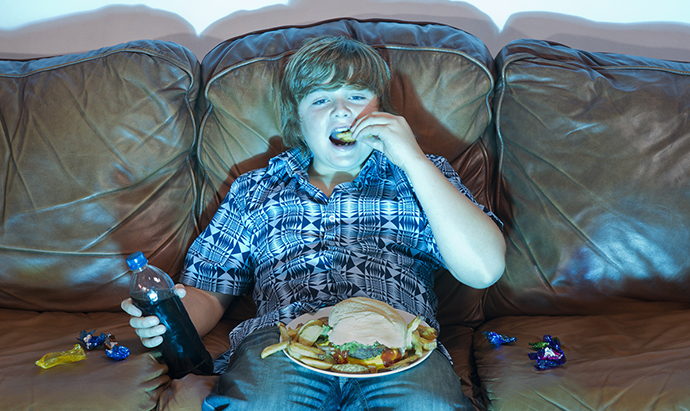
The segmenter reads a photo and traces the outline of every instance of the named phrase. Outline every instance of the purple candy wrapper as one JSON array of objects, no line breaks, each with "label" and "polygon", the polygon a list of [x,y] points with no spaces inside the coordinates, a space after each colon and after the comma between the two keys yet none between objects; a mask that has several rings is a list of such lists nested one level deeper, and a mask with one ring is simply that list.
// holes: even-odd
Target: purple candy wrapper
[{"label": "purple candy wrapper", "polygon": [[488,341],[492,344],[498,347],[505,344],[511,344],[516,341],[516,337],[511,337],[506,335],[502,335],[495,332],[490,331],[486,331],[482,333]]},{"label": "purple candy wrapper", "polygon": [[533,349],[539,350],[535,353],[529,353],[528,355],[531,360],[535,360],[536,364],[535,366],[537,370],[543,370],[557,367],[562,365],[567,361],[561,347],[561,343],[559,339],[550,335],[545,335],[542,342],[536,343],[529,343]]}]

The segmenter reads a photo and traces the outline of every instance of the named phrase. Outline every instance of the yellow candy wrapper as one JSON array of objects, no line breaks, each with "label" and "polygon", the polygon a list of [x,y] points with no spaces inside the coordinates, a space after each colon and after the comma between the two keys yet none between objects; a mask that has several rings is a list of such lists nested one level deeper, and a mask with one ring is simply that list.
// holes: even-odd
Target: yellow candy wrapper
[{"label": "yellow candy wrapper", "polygon": [[46,369],[53,367],[57,365],[70,363],[84,360],[87,358],[83,349],[80,344],[76,344],[71,350],[67,351],[47,353],[35,363],[41,368]]}]

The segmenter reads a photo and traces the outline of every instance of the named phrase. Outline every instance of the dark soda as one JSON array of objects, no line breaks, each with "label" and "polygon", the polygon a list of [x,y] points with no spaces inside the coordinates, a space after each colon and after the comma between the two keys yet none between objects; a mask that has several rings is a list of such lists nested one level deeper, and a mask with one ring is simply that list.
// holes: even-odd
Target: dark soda
[{"label": "dark soda", "polygon": [[163,341],[159,348],[164,359],[169,368],[169,377],[174,378],[180,378],[191,372],[203,374],[213,374],[213,362],[179,297],[172,290],[168,292],[158,292],[158,302],[152,303],[144,291],[137,291],[131,295],[134,304],[148,316],[153,315],[159,317],[161,324],[166,325],[166,331],[163,337]]}]

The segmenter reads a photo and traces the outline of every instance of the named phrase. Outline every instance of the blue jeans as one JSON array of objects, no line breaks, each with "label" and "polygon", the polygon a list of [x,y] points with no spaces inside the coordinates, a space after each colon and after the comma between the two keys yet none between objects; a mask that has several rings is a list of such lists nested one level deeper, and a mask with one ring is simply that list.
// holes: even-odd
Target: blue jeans
[{"label": "blue jeans", "polygon": [[227,370],[219,379],[213,391],[203,402],[203,410],[253,410],[268,411],[275,410],[286,411],[309,410],[329,411],[344,410],[375,410],[418,411],[473,410],[471,404],[462,392],[460,381],[445,357],[436,350],[422,363],[408,370],[385,376],[362,379],[330,376],[315,372],[296,364],[281,352],[261,360],[260,353],[266,346],[279,342],[279,333],[276,326],[254,332],[246,338],[235,353]]}]

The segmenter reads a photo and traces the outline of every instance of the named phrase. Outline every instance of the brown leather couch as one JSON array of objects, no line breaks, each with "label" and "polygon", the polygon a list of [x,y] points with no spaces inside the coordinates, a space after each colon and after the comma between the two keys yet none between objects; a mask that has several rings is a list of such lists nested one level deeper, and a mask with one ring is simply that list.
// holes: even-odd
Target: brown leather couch
[{"label": "brown leather couch", "polygon": [[[200,62],[185,48],[170,42],[138,41],[84,53],[29,61],[0,61],[0,149],[2,198],[0,228],[0,397],[7,410],[196,410],[218,377],[191,375],[171,382],[154,353],[142,347],[118,304],[129,293],[125,256],[141,249],[153,263],[178,278],[187,247],[211,217],[232,182],[240,173],[262,166],[282,149],[276,95],[281,66],[303,39],[320,34],[350,35],[378,48],[394,72],[393,99],[395,108],[408,119],[425,152],[447,156],[478,200],[493,209],[505,222],[507,269],[501,280],[486,291],[461,286],[443,271],[437,277],[441,339],[451,353],[466,394],[479,410],[668,410],[690,408],[690,257],[690,64],[630,56],[585,52],[542,41],[522,40],[509,44],[494,58],[476,37],[449,26],[383,21],[336,20],[307,27],[285,27],[222,42]],[[114,362],[101,350],[87,351],[87,360],[43,370],[33,363],[46,353],[71,349],[82,329],[113,334],[132,353],[126,361]],[[527,353],[546,333],[560,338],[567,361],[562,367],[537,372]],[[220,325],[203,340],[214,356],[227,348],[227,331],[255,310],[249,298],[237,299]],[[494,348],[481,332],[492,331],[518,338],[514,344]]]}]

